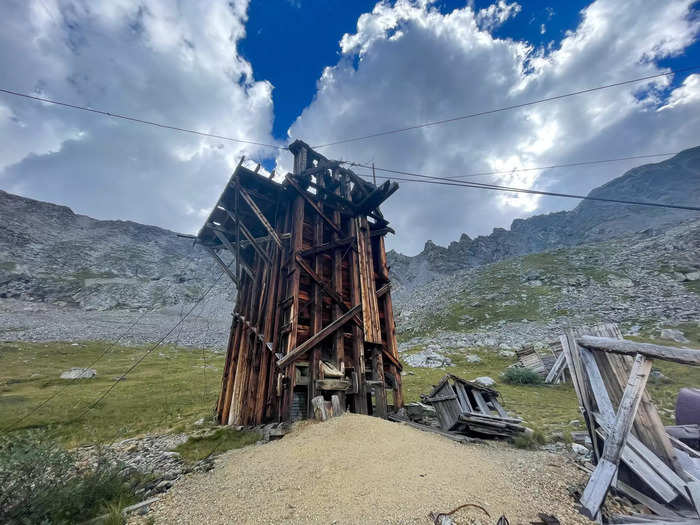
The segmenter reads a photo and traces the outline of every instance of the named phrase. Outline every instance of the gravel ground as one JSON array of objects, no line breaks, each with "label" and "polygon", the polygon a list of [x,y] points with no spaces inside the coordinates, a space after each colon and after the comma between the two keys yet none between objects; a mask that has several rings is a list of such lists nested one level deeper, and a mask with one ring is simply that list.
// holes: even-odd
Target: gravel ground
[{"label": "gravel ground", "polygon": [[[158,340],[173,327],[190,308],[191,304],[160,309],[145,313],[132,310],[109,310],[101,311],[10,299],[0,299],[0,340],[41,342],[52,341],[92,341],[96,340],[117,341],[125,345],[149,344]],[[169,343],[178,342],[178,346],[202,347],[223,350],[227,342],[231,318],[232,303],[224,304],[219,301],[203,302],[165,341]],[[141,317],[137,324],[130,326]]]},{"label": "gravel ground", "polygon": [[586,477],[562,456],[545,452],[519,450],[502,443],[461,444],[402,425],[366,416],[348,414],[324,423],[303,423],[282,440],[229,452],[222,455],[213,472],[184,476],[148,515],[158,523],[200,524],[251,523],[425,523],[430,523],[429,512],[447,512],[464,503],[476,503],[488,509],[491,519],[475,508],[461,510],[453,516],[457,523],[493,524],[502,513],[515,525],[536,521],[538,511],[556,515],[562,523],[569,525],[591,523],[576,511],[567,487],[583,482]]}]

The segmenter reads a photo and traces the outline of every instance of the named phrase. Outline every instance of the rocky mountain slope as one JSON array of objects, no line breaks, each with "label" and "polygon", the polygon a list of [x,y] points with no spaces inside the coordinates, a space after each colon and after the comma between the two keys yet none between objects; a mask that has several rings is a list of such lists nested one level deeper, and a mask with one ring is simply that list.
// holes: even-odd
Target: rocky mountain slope
[{"label": "rocky mountain slope", "polygon": [[202,250],[193,246],[191,240],[178,237],[175,232],[127,221],[101,221],[77,214],[67,207],[25,198],[0,191],[0,297],[79,307],[90,310],[134,309],[173,305],[194,300],[201,295],[216,274],[211,258]]},{"label": "rocky mountain slope", "polygon": [[403,351],[434,344],[441,349],[487,347],[511,350],[526,343],[545,342],[559,337],[562,327],[609,322],[618,322],[626,333],[685,342],[700,340],[700,220],[676,226],[659,233],[650,232],[626,235],[615,239],[511,258],[500,262],[460,271],[417,287],[396,300],[395,315]]},{"label": "rocky mountain slope", "polygon": [[[511,257],[614,238],[621,235],[653,229],[660,231],[672,225],[697,219],[700,213],[696,212],[585,200],[572,210],[514,220],[510,229],[496,228],[491,235],[471,239],[466,233],[447,247],[438,246],[429,240],[420,254],[410,258],[394,251],[388,252],[388,258],[395,281],[408,290],[449,273],[498,261]],[[667,161],[640,166],[591,191],[589,195],[595,197],[699,206],[700,199],[700,146],[683,151]]]},{"label": "rocky mountain slope", "polygon": [[[70,208],[26,198],[0,191],[0,340],[118,340],[123,343],[148,343],[162,337],[214,282],[221,272],[209,255],[187,239],[179,237],[172,231],[127,221],[102,221],[74,213]],[[228,278],[222,278],[183,325],[167,340],[195,346],[221,347],[225,345],[235,291]]]}]

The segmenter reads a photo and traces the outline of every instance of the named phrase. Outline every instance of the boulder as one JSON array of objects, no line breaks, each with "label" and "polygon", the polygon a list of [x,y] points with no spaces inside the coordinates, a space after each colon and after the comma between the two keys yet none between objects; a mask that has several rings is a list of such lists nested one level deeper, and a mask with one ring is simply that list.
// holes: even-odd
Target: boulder
[{"label": "boulder", "polygon": [[662,329],[660,332],[660,338],[670,340],[681,343],[686,343],[689,341],[681,330],[677,329]]},{"label": "boulder", "polygon": [[63,372],[59,375],[61,379],[68,379],[72,380],[75,379],[94,378],[97,374],[95,369],[89,368],[84,368],[74,367],[69,370]]},{"label": "boulder", "polygon": [[472,364],[476,364],[481,362],[481,358],[478,355],[474,354],[470,354],[465,357],[467,362]]},{"label": "boulder", "polygon": [[495,385],[496,381],[491,378],[487,376],[482,376],[474,379],[473,381],[482,386],[486,387],[490,387],[494,385]]},{"label": "boulder", "polygon": [[589,450],[584,446],[577,443],[572,443],[571,446],[573,452],[580,456],[584,456],[588,454]]},{"label": "boulder", "polygon": [[500,350],[499,352],[499,356],[503,358],[514,358],[516,354],[514,351],[508,350]]}]

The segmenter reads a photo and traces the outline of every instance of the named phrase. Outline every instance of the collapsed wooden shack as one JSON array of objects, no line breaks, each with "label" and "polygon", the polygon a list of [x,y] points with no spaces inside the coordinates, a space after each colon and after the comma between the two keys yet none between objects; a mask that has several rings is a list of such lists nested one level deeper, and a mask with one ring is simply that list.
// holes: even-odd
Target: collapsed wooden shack
[{"label": "collapsed wooden shack", "polygon": [[572,379],[589,433],[595,466],[581,498],[582,512],[591,518],[599,518],[601,506],[610,488],[645,506],[656,515],[617,516],[611,517],[610,523],[671,523],[700,524],[700,454],[668,434],[653,403],[645,390],[653,359],[661,359],[689,365],[700,365],[700,350],[667,347],[623,340],[617,325],[610,324],[589,328],[566,330],[561,340]]},{"label": "collapsed wooden shack", "polygon": [[451,374],[446,374],[428,396],[423,396],[423,401],[432,405],[435,409],[443,431],[470,435],[485,436],[510,437],[526,429],[520,424],[522,420],[510,417],[498,401],[498,392],[472,381],[468,381]]},{"label": "collapsed wooden shack", "polygon": [[[238,289],[216,414],[220,423],[245,424],[303,419],[312,414],[311,399],[320,395],[327,399],[336,394],[345,410],[386,417],[388,407],[402,407],[401,370],[397,349],[384,236],[392,230],[378,208],[399,186],[390,180],[376,187],[334,161],[327,159],[299,140],[288,147],[294,156],[294,172],[279,183],[239,163],[196,239],[227,273]],[[231,263],[224,262],[223,252],[229,252]]]}]

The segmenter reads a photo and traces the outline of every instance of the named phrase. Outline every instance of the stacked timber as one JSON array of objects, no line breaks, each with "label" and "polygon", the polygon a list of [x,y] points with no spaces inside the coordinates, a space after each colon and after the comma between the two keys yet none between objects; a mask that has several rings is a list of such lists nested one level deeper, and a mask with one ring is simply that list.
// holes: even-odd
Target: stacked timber
[{"label": "stacked timber", "polygon": [[693,366],[700,366],[700,350],[667,347],[623,340],[617,326],[610,324],[592,328],[566,330],[561,340],[572,379],[589,434],[595,467],[581,498],[582,512],[592,519],[601,519],[601,506],[610,489],[647,507],[650,514],[608,517],[610,523],[671,523],[700,524],[700,453],[667,434],[656,409],[645,390],[653,359],[662,359]]},{"label": "stacked timber", "polygon": [[439,419],[442,431],[481,437],[510,437],[526,429],[520,424],[523,420],[509,417],[499,402],[497,391],[474,382],[468,381],[451,374],[446,374],[429,395],[423,397],[423,401],[433,406]]},{"label": "stacked timber", "polygon": [[294,157],[294,172],[286,175],[281,183],[243,165],[241,161],[195,240],[207,250],[238,289],[217,411],[221,424],[256,425],[266,421],[290,421],[314,416],[313,399],[320,397],[330,403],[335,395],[340,409],[383,417],[402,406],[401,371],[396,341],[384,236],[391,231],[378,206],[399,188],[396,183],[388,181],[376,187],[337,162],[324,157],[299,140],[288,146]]}]

